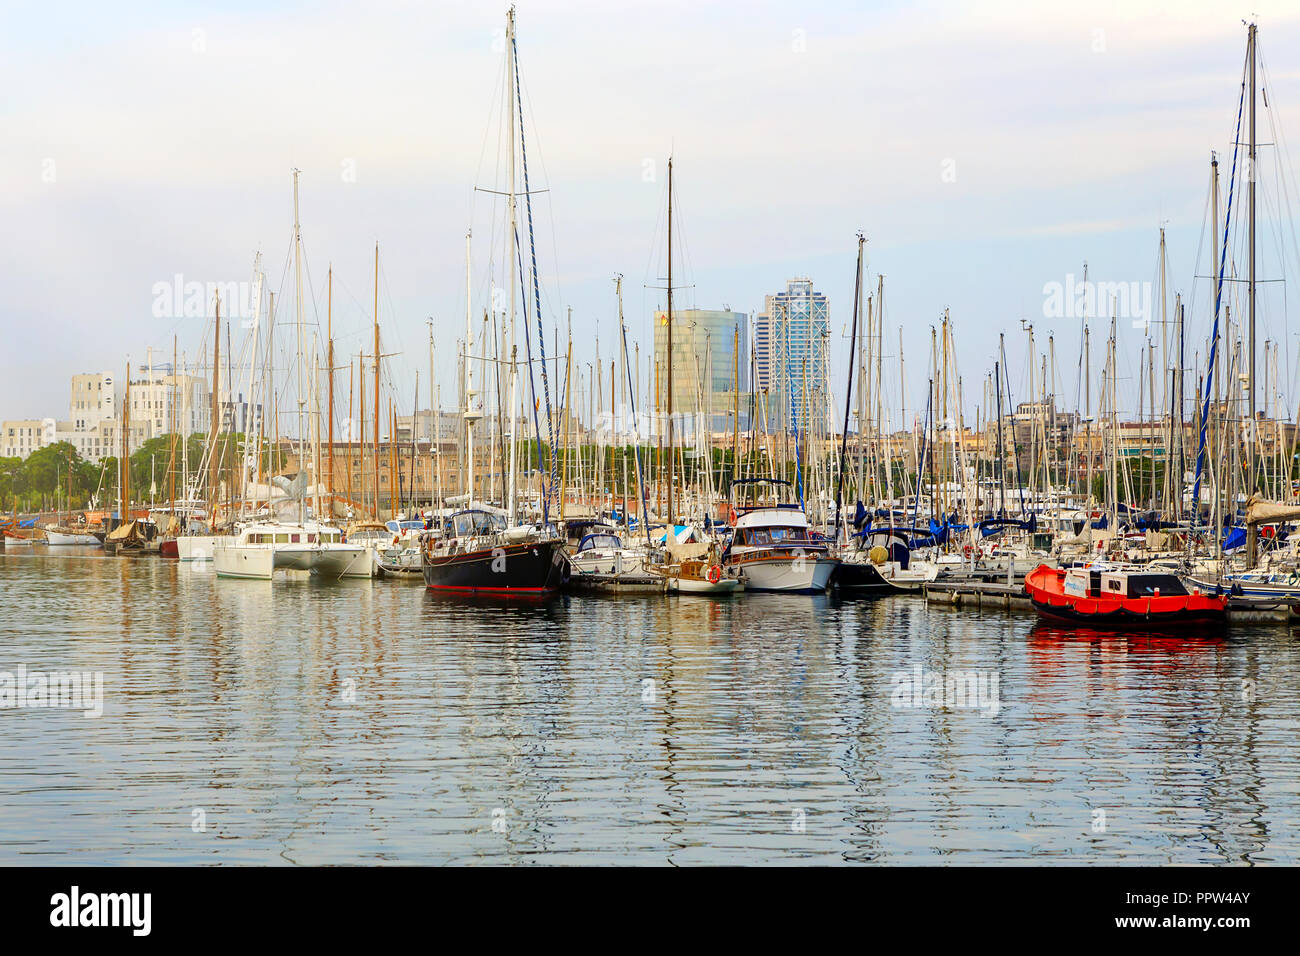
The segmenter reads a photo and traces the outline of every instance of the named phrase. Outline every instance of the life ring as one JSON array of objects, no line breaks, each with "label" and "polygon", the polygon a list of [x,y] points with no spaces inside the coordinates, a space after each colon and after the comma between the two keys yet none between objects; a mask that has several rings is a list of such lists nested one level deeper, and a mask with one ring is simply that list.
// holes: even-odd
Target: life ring
[{"label": "life ring", "polygon": [[963,556],[969,557],[972,553],[972,546],[968,544],[963,547]]},{"label": "life ring", "polygon": [[722,579],[722,568],[715,564],[708,569],[707,578],[710,583],[716,584]]},{"label": "life ring", "polygon": [[729,524],[734,526],[736,522],[737,518],[736,512],[733,506],[729,506]]}]

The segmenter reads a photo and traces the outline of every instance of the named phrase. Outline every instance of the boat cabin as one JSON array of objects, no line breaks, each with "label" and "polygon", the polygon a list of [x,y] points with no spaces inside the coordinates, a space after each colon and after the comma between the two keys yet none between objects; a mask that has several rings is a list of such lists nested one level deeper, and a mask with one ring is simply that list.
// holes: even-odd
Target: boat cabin
[{"label": "boat cabin", "polygon": [[342,540],[342,532],[334,528],[320,528],[266,525],[254,525],[242,530],[239,544],[250,545],[299,544],[339,544]]},{"label": "boat cabin", "polygon": [[1067,569],[1063,589],[1067,595],[1089,598],[1105,596],[1124,599],[1169,596],[1185,596],[1189,593],[1178,575],[1166,572],[1105,570],[1085,567]]}]

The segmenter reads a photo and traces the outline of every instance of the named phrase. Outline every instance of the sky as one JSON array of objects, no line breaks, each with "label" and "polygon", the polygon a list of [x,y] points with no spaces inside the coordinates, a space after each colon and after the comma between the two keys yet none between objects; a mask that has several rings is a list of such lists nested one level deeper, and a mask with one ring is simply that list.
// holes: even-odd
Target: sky
[{"label": "sky", "polygon": [[[868,285],[885,275],[885,363],[896,370],[900,338],[907,383],[886,400],[911,416],[924,403],[931,331],[948,309],[968,407],[976,402],[1005,332],[1012,393],[1028,389],[1027,322],[1041,352],[1052,335],[1062,405],[1075,406],[1081,319],[1052,313],[1050,288],[1088,277],[1105,282],[1156,283],[1160,227],[1168,236],[1168,293],[1186,296],[1189,378],[1203,355],[1212,314],[1207,210],[1210,154],[1219,151],[1225,203],[1249,17],[1257,19],[1270,108],[1259,111],[1260,208],[1260,278],[1285,279],[1298,267],[1290,211],[1298,197],[1285,134],[1300,127],[1300,5],[1279,2],[921,3],[519,2],[516,21],[547,340],[572,319],[577,365],[593,362],[597,337],[607,363],[617,332],[613,276],[622,274],[629,335],[648,346],[652,311],[662,306],[666,158],[674,156],[677,304],[755,312],[793,276],[809,276],[830,299],[834,389],[843,389],[858,231],[867,235]],[[498,160],[506,5],[480,2],[228,3],[39,4],[2,0],[0,13],[0,318],[8,360],[0,377],[0,418],[66,417],[70,375],[169,358],[174,338],[192,362],[204,346],[204,318],[159,313],[159,284],[248,282],[259,251],[271,290],[292,298],[293,168],[298,170],[309,328],[325,328],[325,271],[334,268],[333,324],[340,364],[369,345],[375,244],[380,244],[380,319],[389,380],[408,408],[417,370],[426,391],[430,317],[444,405],[452,404],[454,355],[465,324],[465,231],[474,228],[471,274],[474,311],[484,308],[504,254],[491,217],[504,178]],[[1282,401],[1294,410],[1297,344],[1286,326],[1286,283],[1261,285],[1259,338],[1278,342]],[[1142,344],[1161,331],[1124,314],[1116,332],[1122,410],[1134,408]],[[1090,319],[1096,377],[1109,319]],[[1244,234],[1233,228],[1230,256],[1244,270]]]}]

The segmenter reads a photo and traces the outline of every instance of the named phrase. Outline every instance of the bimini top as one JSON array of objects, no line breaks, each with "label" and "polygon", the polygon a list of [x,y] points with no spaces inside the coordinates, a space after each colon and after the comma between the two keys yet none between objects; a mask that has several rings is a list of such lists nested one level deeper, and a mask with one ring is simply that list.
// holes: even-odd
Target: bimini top
[{"label": "bimini top", "polygon": [[763,527],[778,527],[808,529],[810,525],[805,512],[797,506],[766,506],[747,509],[740,513],[735,523],[736,529]]},{"label": "bimini top", "polygon": [[470,537],[490,534],[504,530],[506,526],[505,518],[488,511],[479,509],[466,509],[447,516],[444,522],[444,535],[451,537]]},{"label": "bimini top", "polygon": [[612,549],[616,550],[622,548],[621,538],[616,534],[611,532],[597,532],[585,535],[581,540],[577,548],[578,552],[589,550]]}]

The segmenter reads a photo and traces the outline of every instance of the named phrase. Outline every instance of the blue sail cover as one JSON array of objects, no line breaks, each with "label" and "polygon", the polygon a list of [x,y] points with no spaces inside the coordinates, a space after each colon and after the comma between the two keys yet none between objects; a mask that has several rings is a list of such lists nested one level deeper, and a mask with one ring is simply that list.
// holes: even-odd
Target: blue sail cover
[{"label": "blue sail cover", "polygon": [[1229,551],[1238,549],[1246,545],[1247,535],[1245,528],[1241,527],[1232,527],[1224,537],[1222,546],[1224,551]]},{"label": "blue sail cover", "polygon": [[945,543],[948,539],[949,525],[941,525],[933,519],[930,519],[929,523],[931,543],[936,545]]}]

